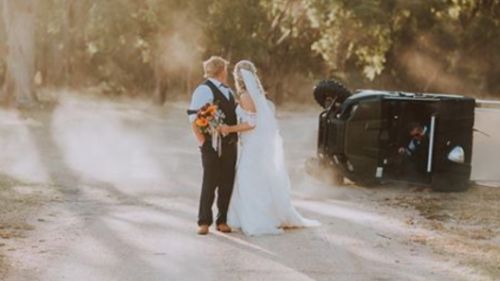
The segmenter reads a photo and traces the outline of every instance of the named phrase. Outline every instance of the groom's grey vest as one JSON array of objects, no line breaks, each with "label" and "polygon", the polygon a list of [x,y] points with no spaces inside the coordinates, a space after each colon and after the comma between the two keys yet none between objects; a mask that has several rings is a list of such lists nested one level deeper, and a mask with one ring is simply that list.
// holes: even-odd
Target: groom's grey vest
[{"label": "groom's grey vest", "polygon": [[[217,107],[225,114],[224,124],[232,126],[233,125],[237,125],[237,121],[236,108],[237,105],[233,96],[230,92],[228,100],[220,90],[219,90],[217,86],[213,84],[210,80],[206,80],[203,84],[209,87],[213,94],[213,103],[219,106]],[[238,139],[238,133],[232,133],[223,138],[223,144],[229,144],[236,143]],[[209,136],[205,136],[209,139]]]}]

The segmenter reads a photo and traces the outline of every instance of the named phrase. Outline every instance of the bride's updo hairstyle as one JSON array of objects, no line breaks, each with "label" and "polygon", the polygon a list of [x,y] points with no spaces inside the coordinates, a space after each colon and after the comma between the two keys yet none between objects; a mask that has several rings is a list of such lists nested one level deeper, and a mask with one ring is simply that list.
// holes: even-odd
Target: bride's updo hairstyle
[{"label": "bride's updo hairstyle", "polygon": [[237,90],[238,96],[239,95],[247,90],[246,89],[243,77],[241,73],[242,68],[251,72],[256,76],[257,76],[257,70],[254,64],[250,61],[246,60],[242,60],[237,63],[234,68],[233,74],[235,82],[236,92]]}]

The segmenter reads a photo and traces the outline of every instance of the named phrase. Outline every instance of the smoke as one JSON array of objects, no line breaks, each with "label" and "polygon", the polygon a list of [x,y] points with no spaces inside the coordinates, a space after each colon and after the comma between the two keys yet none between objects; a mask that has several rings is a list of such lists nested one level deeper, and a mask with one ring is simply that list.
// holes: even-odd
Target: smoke
[{"label": "smoke", "polygon": [[201,177],[201,165],[195,140],[191,132],[185,113],[185,104],[171,104],[166,108],[156,107],[149,104],[124,99],[120,101],[78,96],[64,92],[58,106],[53,113],[50,127],[52,137],[61,153],[65,166],[84,182],[96,187],[100,183],[110,185],[125,193],[136,194],[142,192],[176,196],[198,196]]},{"label": "smoke", "polygon": [[411,82],[416,90],[424,92],[437,92],[458,94],[462,94],[468,96],[479,96],[484,87],[479,81],[477,77],[472,79],[463,73],[474,72],[481,75],[483,67],[482,62],[474,58],[465,56],[459,51],[451,51],[443,48],[437,43],[440,39],[428,34],[420,34],[411,46],[399,49],[398,52],[397,62],[402,68],[398,76],[402,77],[407,76],[407,82]]},{"label": "smoke", "polygon": [[431,55],[420,52],[414,49],[410,49],[402,55],[402,61],[407,74],[420,86],[418,90],[425,91],[429,91],[430,88],[434,91],[449,93],[463,93],[466,88],[462,80],[455,76],[446,72],[445,66]]},{"label": "smoke", "polygon": [[115,104],[106,101],[76,98],[65,92],[64,97],[53,114],[51,127],[52,135],[63,155],[66,165],[73,171],[87,180],[107,183],[123,187],[139,187],[146,184],[159,185],[166,180],[166,176],[162,171],[154,156],[152,149],[153,145],[142,132],[141,126],[137,121],[141,121],[143,112],[130,107],[126,107],[122,104]]},{"label": "smoke", "polygon": [[180,77],[185,78],[188,82],[191,78],[192,72],[201,69],[201,62],[203,49],[201,49],[203,37],[201,28],[189,19],[190,14],[186,12],[177,12],[172,30],[166,31],[159,34],[157,42],[158,49],[158,63],[163,73],[169,77]]}]

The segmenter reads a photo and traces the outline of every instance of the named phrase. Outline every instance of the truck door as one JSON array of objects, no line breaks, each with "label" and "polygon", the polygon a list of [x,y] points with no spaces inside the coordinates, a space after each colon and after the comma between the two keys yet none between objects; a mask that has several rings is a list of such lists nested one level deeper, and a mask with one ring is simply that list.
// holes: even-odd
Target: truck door
[{"label": "truck door", "polygon": [[379,155],[380,151],[379,142],[379,137],[383,122],[381,114],[381,99],[378,97],[374,99],[362,100],[354,105],[348,118],[346,123],[345,134],[345,150],[347,158],[347,169],[352,173],[355,180],[366,183],[373,182],[376,178],[376,174],[379,161]]},{"label": "truck door", "polygon": [[[437,104],[435,100],[429,99],[390,99],[385,101],[383,108],[384,113],[387,117],[388,122],[387,131],[387,140],[382,153],[382,162],[378,169],[383,173],[383,180],[399,181],[418,184],[429,184],[431,180],[431,176],[433,171],[436,133],[437,122],[439,118]],[[411,135],[414,129],[423,133],[423,137],[418,137]]]}]

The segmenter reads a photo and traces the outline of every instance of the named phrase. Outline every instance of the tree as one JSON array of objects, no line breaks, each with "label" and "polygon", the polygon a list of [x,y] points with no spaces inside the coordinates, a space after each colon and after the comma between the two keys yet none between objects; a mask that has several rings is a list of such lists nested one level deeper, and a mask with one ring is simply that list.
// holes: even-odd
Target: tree
[{"label": "tree", "polygon": [[1,96],[1,100],[5,103],[13,103],[13,98],[18,106],[25,106],[33,104],[37,100],[35,94],[33,81],[35,70],[35,36],[34,32],[35,28],[35,0],[2,0],[4,28],[5,27],[7,49],[6,60],[6,76],[3,89]]},{"label": "tree", "polygon": [[4,82],[0,100],[24,104],[36,101],[32,76],[43,77],[44,86],[92,87],[97,85],[103,94],[151,96],[161,103],[172,96],[191,91],[201,78],[201,61],[211,55],[222,55],[234,63],[241,59],[250,59],[257,65],[269,94],[278,103],[287,100],[310,100],[310,89],[315,80],[333,76],[341,79],[352,87],[389,88],[412,91],[434,91],[481,95],[500,94],[500,66],[497,62],[500,58],[500,0],[438,0],[418,1],[396,0],[252,0],[244,1],[222,0],[217,1],[203,0],[109,0],[105,1],[85,0],[0,0],[4,27],[0,32],[0,80]]},{"label": "tree", "polygon": [[317,73],[322,64],[319,56],[313,53],[310,46],[316,38],[317,33],[312,30],[306,19],[306,10],[300,5],[301,1],[267,0],[237,1],[223,0],[221,1],[208,1],[204,4],[200,3],[198,17],[204,19],[203,25],[203,32],[206,38],[205,45],[205,56],[216,54],[224,56],[234,63],[242,59],[250,59],[256,64],[261,74],[265,88],[278,104],[284,101],[288,95],[297,95],[301,93],[297,91],[297,73],[302,77],[306,77],[311,73]]}]

